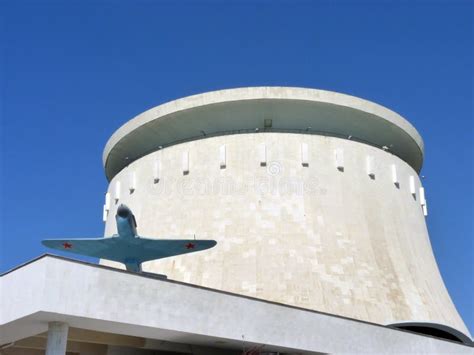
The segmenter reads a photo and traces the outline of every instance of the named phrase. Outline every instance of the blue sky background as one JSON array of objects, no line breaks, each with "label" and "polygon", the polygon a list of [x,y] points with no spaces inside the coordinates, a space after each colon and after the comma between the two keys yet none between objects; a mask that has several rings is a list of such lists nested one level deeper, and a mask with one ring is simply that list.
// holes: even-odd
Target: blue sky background
[{"label": "blue sky background", "polygon": [[343,92],[371,100],[393,109],[411,121],[425,139],[426,155],[423,172],[430,213],[427,220],[434,252],[449,292],[470,330],[474,333],[473,226],[473,1],[243,1],[239,2],[199,1],[166,2],[162,1],[0,1],[1,45],[1,229],[0,272],[47,252],[40,244],[41,238],[68,236],[99,236],[103,234],[102,212],[103,196],[107,186],[101,162],[102,150],[109,136],[122,124],[140,112],[169,100],[206,91],[233,87],[271,85],[312,87]]}]

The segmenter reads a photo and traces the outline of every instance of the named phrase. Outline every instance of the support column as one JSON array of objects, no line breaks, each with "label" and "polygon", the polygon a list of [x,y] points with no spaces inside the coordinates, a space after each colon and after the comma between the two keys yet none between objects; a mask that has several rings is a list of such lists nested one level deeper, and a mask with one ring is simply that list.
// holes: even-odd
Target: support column
[{"label": "support column", "polygon": [[65,355],[66,353],[67,342],[68,334],[68,328],[69,328],[68,324],[60,322],[50,322],[48,325],[48,334],[46,350],[46,355]]}]

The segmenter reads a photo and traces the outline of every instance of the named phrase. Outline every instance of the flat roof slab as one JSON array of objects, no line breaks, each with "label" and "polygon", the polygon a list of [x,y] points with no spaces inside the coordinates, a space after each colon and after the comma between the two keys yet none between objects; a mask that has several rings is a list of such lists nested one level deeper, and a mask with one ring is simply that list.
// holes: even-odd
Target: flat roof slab
[{"label": "flat roof slab", "polygon": [[265,351],[298,352],[303,354],[320,353],[371,353],[386,354],[407,353],[426,354],[447,353],[474,354],[473,348],[453,342],[394,329],[374,324],[265,301],[169,280],[164,280],[97,265],[74,261],[54,256],[45,256],[3,275],[0,279],[0,286],[2,298],[0,317],[0,344],[4,344],[45,332],[49,321],[67,322],[71,327],[173,342],[234,349],[241,349],[243,336],[248,344],[265,344]]}]

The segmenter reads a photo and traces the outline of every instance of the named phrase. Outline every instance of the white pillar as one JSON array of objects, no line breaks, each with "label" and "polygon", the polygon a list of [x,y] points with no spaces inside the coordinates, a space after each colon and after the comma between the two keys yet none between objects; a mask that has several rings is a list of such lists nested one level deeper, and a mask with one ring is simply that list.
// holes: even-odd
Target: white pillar
[{"label": "white pillar", "polygon": [[48,325],[48,334],[46,350],[46,355],[65,355],[66,351],[68,332],[68,328],[69,328],[68,324],[59,322],[50,322]]}]

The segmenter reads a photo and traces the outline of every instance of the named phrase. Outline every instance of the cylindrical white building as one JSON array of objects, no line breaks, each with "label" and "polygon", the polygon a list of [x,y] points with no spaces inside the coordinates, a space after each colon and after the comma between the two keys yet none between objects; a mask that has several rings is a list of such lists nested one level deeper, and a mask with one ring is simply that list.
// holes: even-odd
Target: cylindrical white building
[{"label": "cylindrical white building", "polygon": [[217,91],[184,98],[155,107],[139,115],[118,129],[107,143],[103,157],[106,174],[110,182],[105,210],[106,237],[116,233],[114,218],[116,207],[123,202],[135,212],[140,235],[153,238],[193,237],[218,240],[217,246],[208,251],[145,263],[145,271],[167,274],[168,278],[291,305],[383,324],[411,322],[469,334],[451,300],[440,275],[431,248],[425,220],[427,208],[424,190],[418,175],[423,161],[423,142],[415,128],[398,114],[374,103],[347,95],[312,89],[273,87],[258,87]]}]

